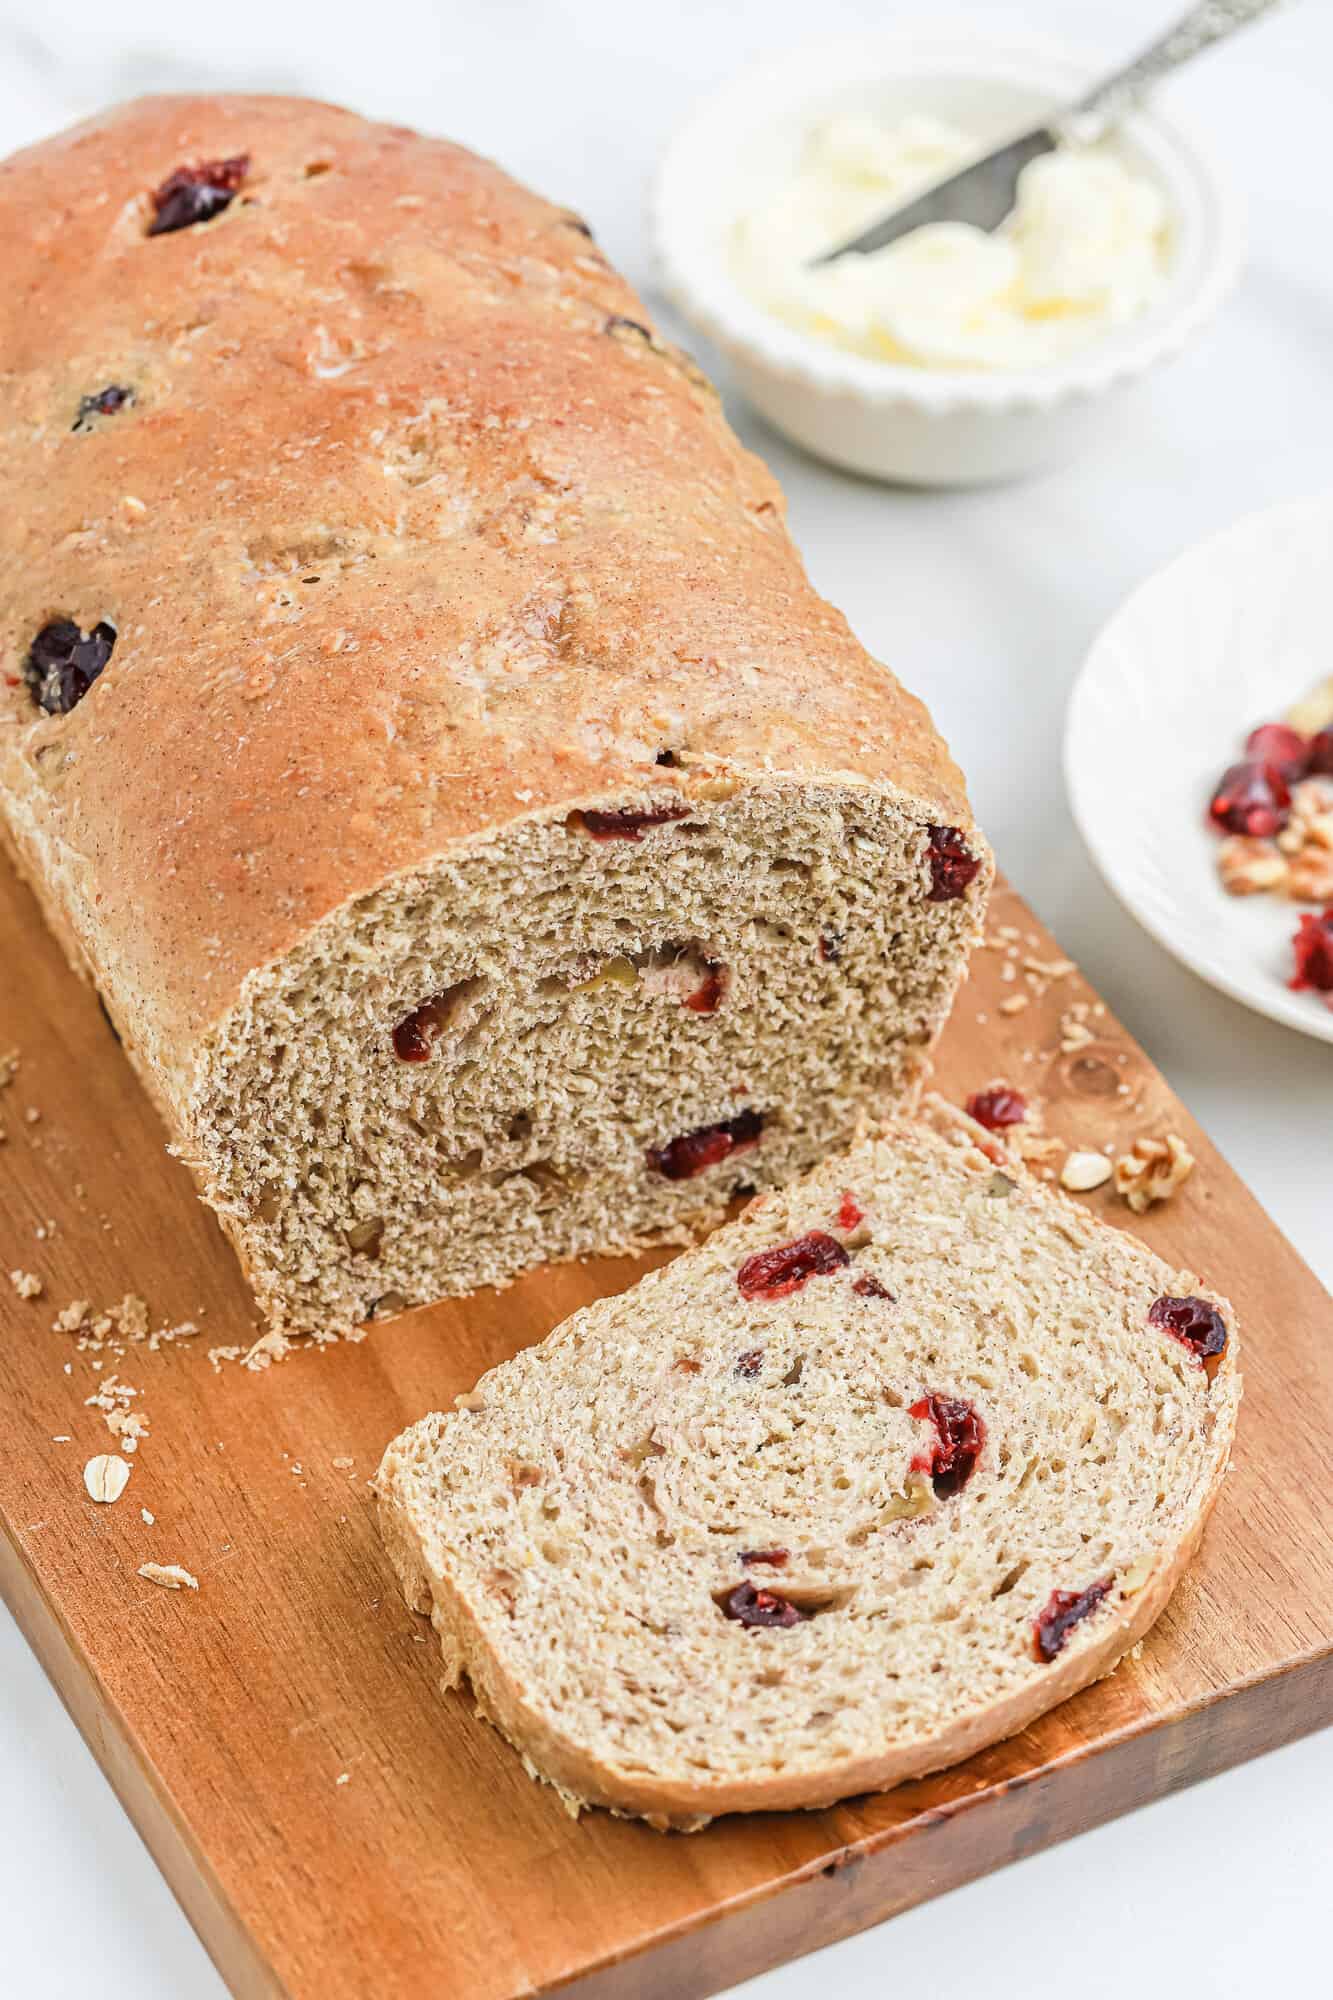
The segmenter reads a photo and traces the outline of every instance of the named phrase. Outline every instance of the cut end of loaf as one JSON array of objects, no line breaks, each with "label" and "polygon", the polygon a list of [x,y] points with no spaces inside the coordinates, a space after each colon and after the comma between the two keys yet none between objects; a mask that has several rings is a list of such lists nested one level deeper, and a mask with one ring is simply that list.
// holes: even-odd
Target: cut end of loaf
[{"label": "cut end of loaf", "polygon": [[970,827],[942,846],[923,816],[886,788],[665,778],[637,798],[603,800],[478,841],[342,910],[278,967],[257,978],[211,1047],[191,1114],[201,1175],[273,1320],[292,1331],[326,1331],[511,1278],[538,1262],[681,1240],[737,1198],[785,1183],[911,1092],[950,1004],[985,907],[990,858]]},{"label": "cut end of loaf", "polygon": [[[513,1275],[538,1261],[679,1238],[744,1187],[779,1183],[909,1086],[959,975],[989,876],[956,772],[923,707],[866,653],[805,577],[770,473],[730,434],[713,391],[590,242],[583,224],[460,147],[299,99],[213,93],[140,100],[24,151],[0,175],[0,238],[13,279],[0,301],[10,589],[0,609],[0,816],[68,952],[93,975],[178,1148],[219,1212],[275,1328],[322,1333]],[[133,534],[70,533],[73,522],[133,521]],[[214,490],[181,468],[209,464],[228,499],[221,519]]]},{"label": "cut end of loaf", "polygon": [[491,1716],[535,1771],[567,1795],[674,1827],[733,1810],[818,1806],[952,1763],[1013,1732],[1113,1667],[1160,1613],[1196,1543],[1228,1459],[1239,1393],[1234,1318],[1226,1301],[1211,1301],[1229,1333],[1215,1372],[1157,1322],[1153,1302],[1196,1283],[1016,1170],[1003,1186],[980,1151],[902,1124],[753,1207],[703,1245],[620,1296],[602,1300],[484,1378],[459,1412],[427,1418],[391,1444],[377,1479],[387,1540],[427,1582],[435,1624]]}]

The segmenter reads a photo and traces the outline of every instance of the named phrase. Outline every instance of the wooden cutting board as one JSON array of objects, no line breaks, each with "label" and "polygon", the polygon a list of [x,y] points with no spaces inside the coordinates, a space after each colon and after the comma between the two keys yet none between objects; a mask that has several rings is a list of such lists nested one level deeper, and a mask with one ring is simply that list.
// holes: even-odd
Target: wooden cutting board
[{"label": "wooden cutting board", "polygon": [[[26,893],[0,863],[0,1055],[16,1044],[20,1068],[0,1097],[0,1266],[39,1273],[45,1293],[26,1303],[0,1278],[0,1580],[8,1601],[234,1992],[326,2000],[428,1995],[507,2000],[569,1986],[597,1998],[705,1995],[1333,1719],[1333,1304],[1134,1045],[1073,972],[1028,972],[1059,960],[1057,949],[1010,891],[999,893],[985,949],[940,1052],[938,1083],[958,1096],[1002,1075],[1044,1101],[1049,1131],[1081,1147],[1172,1129],[1186,1137],[1199,1166],[1180,1194],[1139,1222],[1106,1189],[1084,1199],[1232,1296],[1244,1327],[1246,1390],[1237,1456],[1197,1564],[1138,1659],[1018,1737],[946,1774],[817,1814],[727,1819],[692,1837],[665,1837],[597,1813],[576,1824],[459,1695],[440,1697],[435,1643],[399,1601],[376,1537],[367,1482],[389,1437],[598,1293],[625,1286],[639,1267],[627,1261],[542,1270],[505,1295],[482,1294],[378,1326],[363,1343],[307,1348],[256,1374],[208,1351],[250,1345],[259,1329],[230,1253],[165,1141],[93,995],[69,974]],[[147,1298],[154,1328],[195,1321],[194,1338],[95,1350],[52,1328],[58,1310],[78,1298],[106,1308],[129,1291]],[[101,1410],[86,1403],[113,1376],[147,1425],[127,1492],[114,1506],[90,1503],[81,1476],[86,1459],[113,1446]],[[172,1593],[136,1575],[141,1562],[183,1563],[200,1587]],[[1079,1002],[1094,1040],[1067,1032]]]}]

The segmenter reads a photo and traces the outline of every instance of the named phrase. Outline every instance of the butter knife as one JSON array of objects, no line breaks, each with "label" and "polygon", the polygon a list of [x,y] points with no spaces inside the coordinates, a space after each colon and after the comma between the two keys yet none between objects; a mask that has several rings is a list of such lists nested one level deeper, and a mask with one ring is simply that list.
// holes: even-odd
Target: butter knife
[{"label": "butter knife", "polygon": [[809,260],[809,268],[827,265],[850,253],[869,254],[928,222],[960,221],[991,232],[1013,209],[1018,178],[1028,163],[1069,138],[1087,144],[1104,135],[1158,79],[1279,4],[1279,0],[1201,0],[1136,57],[1082,95],[1049,123],[1032,129],[945,178],[852,237]]}]

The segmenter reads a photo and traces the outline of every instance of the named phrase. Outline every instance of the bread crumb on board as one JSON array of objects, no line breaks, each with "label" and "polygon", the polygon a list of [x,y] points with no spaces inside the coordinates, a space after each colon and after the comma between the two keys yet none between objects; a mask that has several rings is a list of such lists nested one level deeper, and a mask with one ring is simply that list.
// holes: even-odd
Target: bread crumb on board
[{"label": "bread crumb on board", "polygon": [[43,1291],[43,1283],[39,1275],[17,1268],[10,1272],[10,1282],[18,1296],[25,1300],[34,1300],[41,1296]]},{"label": "bread crumb on board", "polygon": [[195,1336],[198,1331],[196,1321],[188,1320],[150,1330],[150,1314],[145,1300],[136,1294],[126,1293],[120,1302],[96,1312],[88,1299],[77,1299],[62,1308],[53,1322],[53,1332],[74,1334],[80,1351],[101,1352],[108,1349],[119,1358],[127,1346],[145,1344],[154,1352],[166,1345]]},{"label": "bread crumb on board", "polygon": [[1093,1008],[1089,1002],[1075,1002],[1062,1013],[1059,1024],[1060,1039],[1058,1051],[1062,1054],[1073,1054],[1091,1045],[1097,1039],[1087,1020]]},{"label": "bread crumb on board", "polygon": [[137,1573],[140,1577],[162,1587],[174,1590],[187,1589],[198,1592],[199,1586],[197,1578],[179,1564],[162,1564],[155,1562],[147,1562],[139,1566]]},{"label": "bread crumb on board", "polygon": [[[114,1362],[122,1360],[133,1346],[146,1346],[150,1352],[196,1335],[199,1329],[194,1319],[153,1328],[147,1301],[137,1294],[128,1291],[117,1303],[98,1311],[87,1298],[75,1298],[59,1310],[52,1321],[52,1331],[72,1336],[78,1352],[89,1357],[89,1367],[98,1375],[107,1365],[104,1355]],[[85,1398],[85,1406],[99,1410],[120,1452],[132,1456],[149,1433],[149,1421],[142,1409],[132,1407],[142,1392],[115,1372],[103,1374],[93,1393]],[[72,1363],[64,1362],[63,1373],[72,1373]],[[10,1274],[16,1286],[23,1273]]]},{"label": "bread crumb on board", "polygon": [[259,1337],[243,1355],[240,1365],[249,1370],[258,1372],[268,1367],[274,1360],[282,1360],[293,1344],[285,1335],[276,1329],[270,1329]]},{"label": "bread crumb on board", "polygon": [[107,1426],[124,1451],[131,1454],[137,1450],[139,1441],[148,1434],[148,1423],[144,1416],[130,1407],[131,1403],[142,1392],[113,1374],[106,1377],[95,1392],[85,1399],[85,1406],[100,1409]]}]

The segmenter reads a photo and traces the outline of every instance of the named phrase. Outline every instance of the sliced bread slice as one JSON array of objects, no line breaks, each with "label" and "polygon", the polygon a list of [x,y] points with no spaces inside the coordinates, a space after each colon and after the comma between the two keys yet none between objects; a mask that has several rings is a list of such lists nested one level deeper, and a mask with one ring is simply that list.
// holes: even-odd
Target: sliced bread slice
[{"label": "sliced bread slice", "polygon": [[480,1707],[573,1809],[590,1802],[664,1826],[693,1827],[724,1811],[816,1806],[932,1771],[1009,1734],[1112,1668],[1158,1617],[1194,1548],[1228,1460],[1240,1390],[1231,1308],[1141,1245],[967,1142],[904,1121],[748,1210],[695,1251],[575,1315],[543,1342],[488,1373],[454,1413],[428,1416],[389,1446],[377,1479],[385,1540],[410,1604],[431,1614],[444,1649],[446,1685],[468,1677]]}]

